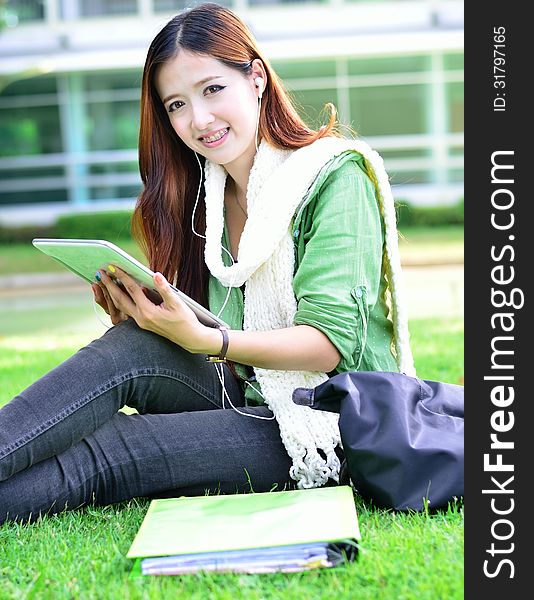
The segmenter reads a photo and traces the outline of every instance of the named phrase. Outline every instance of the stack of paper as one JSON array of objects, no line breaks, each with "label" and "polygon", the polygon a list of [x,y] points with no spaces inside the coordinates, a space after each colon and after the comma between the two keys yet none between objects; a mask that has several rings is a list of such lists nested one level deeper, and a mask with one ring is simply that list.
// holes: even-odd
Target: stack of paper
[{"label": "stack of paper", "polygon": [[179,575],[204,571],[251,573],[292,572],[324,567],[333,567],[356,557],[360,535],[352,491],[349,485],[325,488],[265,493],[210,496],[153,500],[127,556],[136,559],[134,573],[146,575]]},{"label": "stack of paper", "polygon": [[341,549],[335,549],[333,544],[321,543],[302,545],[295,545],[245,550],[178,555],[165,557],[149,558],[141,560],[141,570],[143,575],[177,575],[205,571],[256,573],[283,572],[293,572],[322,567],[332,567],[342,563],[344,559]]}]

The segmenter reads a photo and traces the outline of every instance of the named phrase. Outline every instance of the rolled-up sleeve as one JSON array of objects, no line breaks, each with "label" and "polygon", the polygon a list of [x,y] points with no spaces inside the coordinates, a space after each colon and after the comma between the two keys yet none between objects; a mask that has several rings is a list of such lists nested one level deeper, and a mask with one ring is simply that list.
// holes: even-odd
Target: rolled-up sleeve
[{"label": "rolled-up sleeve", "polygon": [[339,351],[341,358],[337,370],[357,369],[365,348],[369,308],[378,300],[381,272],[383,240],[380,215],[373,184],[367,175],[354,160],[349,160],[330,173],[317,192],[317,197],[310,202],[310,211],[301,224],[304,247],[294,278],[293,286],[297,301],[295,324],[307,324],[321,330]]}]

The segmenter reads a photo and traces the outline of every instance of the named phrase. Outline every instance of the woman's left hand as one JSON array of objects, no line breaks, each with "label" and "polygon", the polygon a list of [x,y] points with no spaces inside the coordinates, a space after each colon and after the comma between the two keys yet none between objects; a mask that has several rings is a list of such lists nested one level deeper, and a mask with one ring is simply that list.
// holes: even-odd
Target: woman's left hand
[{"label": "woman's left hand", "polygon": [[101,282],[105,287],[117,309],[133,318],[140,327],[165,337],[193,353],[217,353],[217,346],[220,336],[216,337],[217,331],[203,325],[197,318],[195,314],[173,291],[164,276],[160,273],[154,274],[154,287],[160,295],[163,301],[159,304],[155,304],[147,298],[143,287],[116,266],[114,276],[124,285],[124,290],[111,278],[105,270],[100,270]]}]

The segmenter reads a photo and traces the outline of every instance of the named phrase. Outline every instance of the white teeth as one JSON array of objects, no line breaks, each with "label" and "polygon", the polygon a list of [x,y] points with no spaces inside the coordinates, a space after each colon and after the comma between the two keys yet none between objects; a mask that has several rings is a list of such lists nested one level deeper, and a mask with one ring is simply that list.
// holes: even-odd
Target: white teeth
[{"label": "white teeth", "polygon": [[221,138],[227,133],[228,129],[226,128],[221,130],[213,136],[209,137],[204,137],[203,136],[202,141],[210,143],[218,140]]}]

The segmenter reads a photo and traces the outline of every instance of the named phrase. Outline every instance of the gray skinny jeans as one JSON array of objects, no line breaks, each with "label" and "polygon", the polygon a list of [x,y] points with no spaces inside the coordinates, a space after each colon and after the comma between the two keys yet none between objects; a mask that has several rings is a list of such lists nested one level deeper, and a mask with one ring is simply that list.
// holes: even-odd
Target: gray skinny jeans
[{"label": "gray skinny jeans", "polygon": [[[90,504],[105,505],[136,497],[203,495],[206,491],[226,493],[256,492],[295,487],[289,475],[291,461],[282,445],[277,421],[256,419],[239,414],[229,406],[222,408],[221,386],[213,363],[206,362],[203,355],[193,355],[163,337],[141,329],[130,319],[112,328],[24,390],[0,410],[0,524],[8,520],[33,520],[41,514],[52,514]],[[235,407],[245,407],[243,390],[224,365],[226,389]],[[273,415],[267,407],[246,407],[239,410],[264,417]],[[117,412],[124,406],[135,408],[139,414]]]}]

